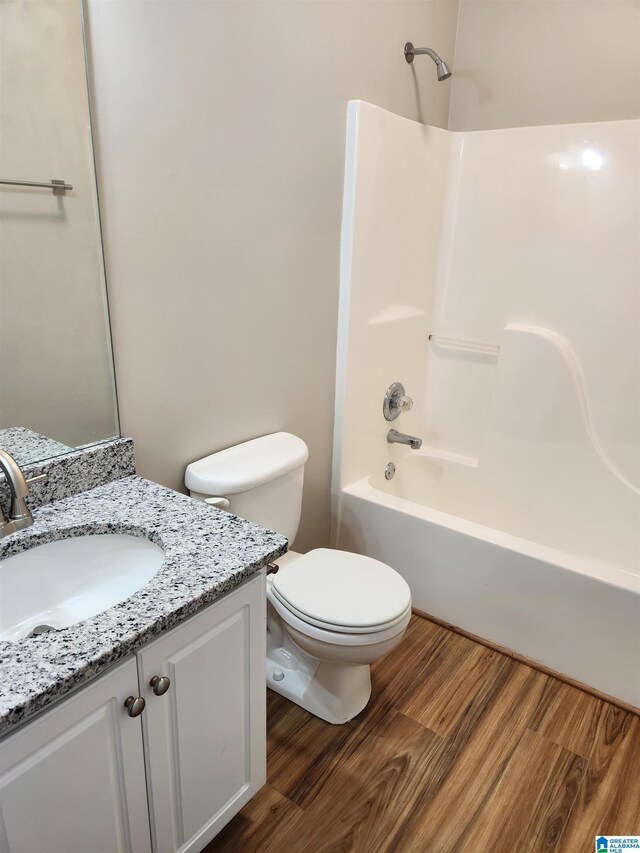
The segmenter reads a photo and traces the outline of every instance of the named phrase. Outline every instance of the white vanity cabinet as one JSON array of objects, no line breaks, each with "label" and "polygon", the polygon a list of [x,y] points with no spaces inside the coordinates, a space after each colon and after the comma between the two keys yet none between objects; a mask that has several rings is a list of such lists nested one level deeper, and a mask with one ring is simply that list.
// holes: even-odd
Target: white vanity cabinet
[{"label": "white vanity cabinet", "polygon": [[128,716],[122,704],[129,695],[137,696],[137,672],[135,658],[131,656],[107,673],[21,729],[0,743],[0,850],[4,853],[130,853],[149,853],[150,845],[141,719]]},{"label": "white vanity cabinet", "polygon": [[[142,717],[153,849],[159,853],[201,850],[266,782],[266,643],[264,578],[262,574],[143,648],[137,655],[140,693],[147,701]],[[156,697],[150,682],[155,677],[170,679],[168,691]]]},{"label": "white vanity cabinet", "polygon": [[[171,853],[201,850],[266,781],[265,704],[265,576],[261,573],[164,634],[0,743],[0,852],[5,853]],[[124,703],[128,696],[145,698],[146,705],[140,716],[130,717]],[[155,691],[168,690],[157,696],[151,683],[154,676],[165,679]]]}]

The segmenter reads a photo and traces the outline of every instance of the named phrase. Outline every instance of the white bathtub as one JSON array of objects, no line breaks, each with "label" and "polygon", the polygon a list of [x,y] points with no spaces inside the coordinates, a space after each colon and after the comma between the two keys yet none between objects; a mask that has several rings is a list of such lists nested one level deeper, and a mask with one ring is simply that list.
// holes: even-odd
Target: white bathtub
[{"label": "white bathtub", "polygon": [[411,587],[414,607],[539,662],[552,669],[635,706],[640,706],[640,576],[629,569],[558,550],[420,503],[420,497],[447,505],[446,492],[425,494],[424,459],[419,454],[400,460],[395,478],[386,482],[383,476],[362,479],[344,489],[338,497],[335,546],[363,553],[388,563],[403,575]]},{"label": "white bathtub", "polygon": [[[640,706],[640,343],[638,328],[640,297],[638,120],[455,133],[419,124],[359,101],[349,105],[343,215],[332,498],[333,544],[381,559],[398,570],[411,585],[414,607],[635,706]],[[416,404],[391,423],[383,419],[383,396],[393,381],[401,381]],[[424,439],[420,452],[386,442],[389,426]],[[395,478],[384,480],[386,463],[396,464]]]}]

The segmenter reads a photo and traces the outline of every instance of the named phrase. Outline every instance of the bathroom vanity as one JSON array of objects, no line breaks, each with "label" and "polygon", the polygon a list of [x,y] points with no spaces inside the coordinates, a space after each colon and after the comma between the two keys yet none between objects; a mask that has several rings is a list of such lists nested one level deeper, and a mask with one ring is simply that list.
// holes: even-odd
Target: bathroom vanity
[{"label": "bathroom vanity", "polygon": [[[266,781],[265,709],[264,580],[260,574],[130,656],[0,743],[0,804],[6,837],[1,843],[3,851],[23,850],[62,853],[96,851],[165,851],[200,850]],[[156,696],[150,680],[159,675],[170,684],[165,693]],[[147,703],[139,712],[139,696]],[[124,703],[131,697],[129,710]]]},{"label": "bathroom vanity", "polygon": [[[0,642],[0,850],[57,853],[173,851],[201,850],[265,782],[265,565],[287,550],[283,537],[135,476],[125,476],[34,509],[35,524],[0,541],[0,569],[14,557],[60,539],[125,534],[150,540],[162,549],[164,559],[152,579],[125,600],[83,621],[41,635]],[[116,463],[109,469],[123,474]]]}]

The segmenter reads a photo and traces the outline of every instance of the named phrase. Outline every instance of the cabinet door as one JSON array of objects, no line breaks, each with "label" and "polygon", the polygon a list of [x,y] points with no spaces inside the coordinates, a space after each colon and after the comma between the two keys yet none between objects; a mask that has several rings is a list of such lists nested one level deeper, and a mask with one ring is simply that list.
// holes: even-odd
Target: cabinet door
[{"label": "cabinet door", "polygon": [[129,695],[137,696],[137,674],[135,658],[131,656],[106,674],[25,726],[0,743],[0,850],[4,853],[144,853],[151,850],[145,781],[141,719],[129,717],[123,703]]},{"label": "cabinet door", "polygon": [[[201,850],[266,781],[266,697],[265,600],[264,575],[260,574],[138,652],[140,694],[148,701],[143,719],[153,847],[157,853]],[[170,688],[162,696],[155,696],[149,682],[155,676],[170,678]]]}]

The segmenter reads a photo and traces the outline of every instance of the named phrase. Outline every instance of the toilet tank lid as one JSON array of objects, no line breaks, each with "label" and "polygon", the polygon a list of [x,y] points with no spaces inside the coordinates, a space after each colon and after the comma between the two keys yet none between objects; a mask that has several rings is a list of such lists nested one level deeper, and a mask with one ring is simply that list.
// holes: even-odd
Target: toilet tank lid
[{"label": "toilet tank lid", "polygon": [[296,436],[285,432],[278,432],[251,440],[215,453],[192,463],[186,469],[185,484],[188,489],[205,494],[223,496],[242,492],[261,485],[282,476],[304,465],[308,457],[308,448],[304,441]]}]

